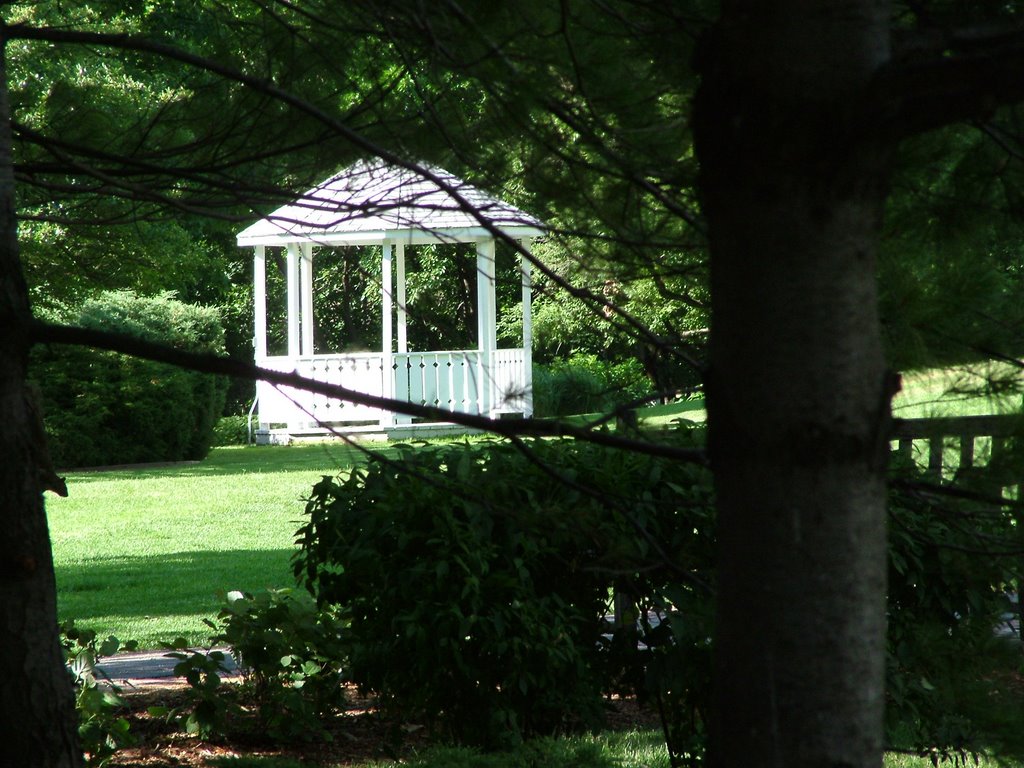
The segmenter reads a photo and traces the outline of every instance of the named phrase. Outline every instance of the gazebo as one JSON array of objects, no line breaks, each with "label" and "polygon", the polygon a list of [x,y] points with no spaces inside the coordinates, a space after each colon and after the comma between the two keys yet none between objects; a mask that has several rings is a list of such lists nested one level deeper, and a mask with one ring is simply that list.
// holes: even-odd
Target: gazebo
[{"label": "gazebo", "polygon": [[[521,253],[522,348],[498,349],[494,230],[518,242],[527,253],[532,239],[545,233],[539,220],[491,196],[437,167],[422,166],[434,179],[401,167],[361,160],[236,235],[238,246],[254,248],[255,363],[273,370],[294,373],[365,393],[457,412],[491,416],[532,416],[531,312],[530,261]],[[475,243],[476,260],[477,346],[473,349],[409,352],[407,341],[406,249],[433,243]],[[381,255],[382,333],[380,352],[314,354],[314,322],[330,322],[330,318],[313,318],[313,265],[317,247],[379,246]],[[443,426],[441,422],[421,423],[386,410],[258,381],[257,386],[258,442],[278,442],[302,435],[375,431],[387,434]],[[267,355],[267,248],[284,248],[287,354]]]}]

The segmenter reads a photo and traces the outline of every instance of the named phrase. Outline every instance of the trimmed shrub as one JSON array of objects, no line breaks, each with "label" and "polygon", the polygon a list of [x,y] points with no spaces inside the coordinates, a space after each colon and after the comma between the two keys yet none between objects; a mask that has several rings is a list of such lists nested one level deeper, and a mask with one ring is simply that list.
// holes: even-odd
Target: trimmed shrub
[{"label": "trimmed shrub", "polygon": [[[694,503],[693,493],[706,498],[703,470],[690,465],[569,442],[531,441],[523,452],[505,443],[489,442],[398,449],[399,460],[376,457],[344,478],[325,478],[315,486],[306,508],[309,519],[297,533],[296,575],[323,604],[339,604],[352,621],[347,636],[349,678],[365,690],[377,692],[381,704],[407,718],[420,718],[460,741],[496,748],[532,735],[598,724],[603,711],[601,695],[622,666],[608,657],[610,587],[616,582],[644,595],[656,580],[669,580],[674,561],[696,569],[711,565],[706,505]],[[697,517],[680,513],[684,509],[698,510]]]},{"label": "trimmed shrub", "polygon": [[[182,370],[175,367],[109,352],[76,347],[56,346],[33,349],[31,375],[40,390],[52,460],[56,466],[69,467],[203,458],[209,450],[214,425],[223,407],[227,383],[222,378]],[[167,293],[149,298],[123,291],[106,293],[85,303],[75,314],[60,320],[84,327],[133,335],[180,349],[199,352],[223,353],[224,332],[215,310],[181,303]]]}]

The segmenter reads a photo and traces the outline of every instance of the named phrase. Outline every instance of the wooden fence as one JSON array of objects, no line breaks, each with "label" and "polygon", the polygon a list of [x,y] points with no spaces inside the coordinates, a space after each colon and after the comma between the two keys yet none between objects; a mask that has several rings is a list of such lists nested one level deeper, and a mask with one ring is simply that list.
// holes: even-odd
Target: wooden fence
[{"label": "wooden fence", "polygon": [[902,463],[914,462],[924,467],[927,477],[934,482],[946,480],[982,480],[988,490],[997,491],[1019,487],[1024,479],[1024,466],[1014,468],[1004,461],[1010,439],[1015,436],[1024,436],[1024,417],[1017,415],[995,415],[895,420],[892,438],[895,445],[895,459]]}]

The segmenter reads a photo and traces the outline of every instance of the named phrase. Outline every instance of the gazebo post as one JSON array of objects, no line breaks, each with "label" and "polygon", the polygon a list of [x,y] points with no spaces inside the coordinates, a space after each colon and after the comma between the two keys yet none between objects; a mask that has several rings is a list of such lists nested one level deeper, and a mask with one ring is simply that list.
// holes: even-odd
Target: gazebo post
[{"label": "gazebo post", "polygon": [[492,353],[496,347],[495,244],[493,238],[477,241],[477,297],[479,366],[477,389],[480,415],[488,415],[495,405],[494,388],[494,377],[492,373]]},{"label": "gazebo post", "polygon": [[522,250],[519,254],[519,265],[521,274],[522,290],[522,327],[523,361],[523,379],[527,384],[522,395],[523,409],[524,418],[531,418],[533,413],[532,368],[532,345],[533,341],[532,322],[532,277],[531,273],[532,263],[529,257],[531,250],[531,239],[519,240]]},{"label": "gazebo post", "polygon": [[[264,365],[267,357],[267,324],[266,279],[266,254],[264,245],[258,245],[254,247],[253,272],[254,324],[254,336],[253,340],[255,361],[258,366]],[[266,430],[269,424],[260,418],[258,422],[258,430]],[[262,381],[256,381],[256,392],[258,397],[261,389],[266,386]]]},{"label": "gazebo post", "polygon": [[299,329],[300,315],[299,281],[298,268],[299,247],[297,243],[287,243],[286,272],[286,311],[287,333],[287,353],[289,358],[297,358],[300,354],[300,333]]},{"label": "gazebo post", "polygon": [[[406,390],[409,378],[409,360],[404,356],[408,353],[407,332],[407,308],[405,254],[405,242],[398,241],[395,247],[396,274],[397,288],[396,292],[397,306],[397,353],[402,356],[397,362],[396,380],[402,389]],[[411,417],[404,415],[395,415],[395,421],[400,424],[407,424],[412,422]]]},{"label": "gazebo post", "polygon": [[254,248],[253,270],[254,278],[253,296],[254,300],[254,356],[257,364],[261,365],[267,356],[267,336],[266,319],[267,315],[266,296],[266,261],[265,246],[257,244]]},{"label": "gazebo post", "polygon": [[306,242],[300,244],[299,270],[300,298],[301,355],[308,357],[314,355],[313,334],[313,302],[312,281],[313,277],[312,264],[312,243]]},{"label": "gazebo post", "polygon": [[[382,247],[382,270],[381,274],[382,296],[382,357],[383,397],[388,398],[394,398],[394,384],[395,380],[393,347],[393,313],[392,274],[392,243],[384,243]],[[394,412],[385,409],[380,416],[380,427],[386,428],[394,424]]]},{"label": "gazebo post", "polygon": [[404,242],[397,242],[396,248],[397,306],[397,350],[400,355],[408,353],[407,336],[407,310],[405,256],[405,246]]}]

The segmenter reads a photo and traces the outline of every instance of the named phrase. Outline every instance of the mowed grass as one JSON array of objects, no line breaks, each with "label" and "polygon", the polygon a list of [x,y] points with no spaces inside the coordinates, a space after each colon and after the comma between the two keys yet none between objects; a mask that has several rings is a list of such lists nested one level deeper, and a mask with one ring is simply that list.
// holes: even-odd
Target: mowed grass
[{"label": "mowed grass", "polygon": [[361,452],[338,443],[281,447],[216,448],[204,462],[167,467],[68,473],[68,498],[45,495],[54,555],[60,618],[123,639],[136,639],[143,648],[156,648],[180,635],[199,645],[211,634],[202,619],[214,617],[219,609],[218,592],[292,586],[290,562],[295,536],[311,486],[323,475],[337,475],[361,459]]},{"label": "mowed grass", "polygon": [[[338,442],[281,447],[216,448],[204,462],[170,467],[70,473],[67,477],[70,494],[66,500],[47,494],[47,506],[57,574],[59,615],[102,633],[139,641],[143,648],[154,648],[181,635],[193,643],[203,643],[210,634],[202,619],[215,617],[219,606],[218,593],[236,589],[245,591],[293,585],[290,567],[294,534],[302,516],[304,498],[319,477],[344,471],[363,456],[361,452]],[[894,400],[894,414],[902,418],[1016,412],[1021,408],[1020,370],[1001,363],[905,375],[902,392]],[[639,423],[648,428],[664,428],[683,421],[701,423],[705,415],[701,400],[639,409]]]},{"label": "mowed grass", "polygon": [[1018,366],[996,361],[991,361],[949,368],[907,373],[903,376],[902,389],[893,399],[893,415],[900,418],[927,418],[1021,413],[1022,407],[1022,394],[1024,390],[1024,372]]}]

